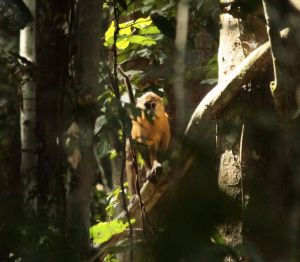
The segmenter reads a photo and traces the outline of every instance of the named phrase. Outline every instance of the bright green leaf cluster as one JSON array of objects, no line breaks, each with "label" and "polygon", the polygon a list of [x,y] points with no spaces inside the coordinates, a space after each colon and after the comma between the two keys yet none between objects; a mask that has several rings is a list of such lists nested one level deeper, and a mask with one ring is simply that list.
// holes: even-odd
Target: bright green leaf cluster
[{"label": "bright green leaf cluster", "polygon": [[[124,232],[128,227],[128,222],[125,223],[121,221],[117,220],[111,220],[113,221],[105,222],[101,222],[95,225],[90,228],[90,235],[93,240],[93,242],[95,245],[103,243],[107,241],[114,235]],[[132,218],[131,223],[133,223],[136,221]]]},{"label": "bright green leaf cluster", "polygon": [[[153,23],[150,17],[140,18],[134,21],[134,20],[129,21],[119,24],[119,30],[116,45],[118,49],[123,50],[127,48],[131,44],[137,44],[143,46],[147,46],[156,45],[156,40],[150,35],[155,35],[160,34],[159,30]],[[115,23],[113,20],[105,34],[105,41],[104,46],[112,46],[114,43],[114,36],[116,29]]]},{"label": "bright green leaf cluster", "polygon": [[119,262],[119,260],[115,258],[115,256],[111,254],[109,254],[104,258],[104,262]]}]

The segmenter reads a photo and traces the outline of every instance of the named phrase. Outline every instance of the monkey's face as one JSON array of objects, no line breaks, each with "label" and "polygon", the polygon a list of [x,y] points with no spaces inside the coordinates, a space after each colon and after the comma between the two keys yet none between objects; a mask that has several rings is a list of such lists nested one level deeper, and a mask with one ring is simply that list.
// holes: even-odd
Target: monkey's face
[{"label": "monkey's face", "polygon": [[163,111],[164,111],[164,107],[162,98],[152,92],[148,92],[144,94],[144,95],[137,99],[137,107],[142,109],[146,111],[147,113],[152,114],[156,112]]}]

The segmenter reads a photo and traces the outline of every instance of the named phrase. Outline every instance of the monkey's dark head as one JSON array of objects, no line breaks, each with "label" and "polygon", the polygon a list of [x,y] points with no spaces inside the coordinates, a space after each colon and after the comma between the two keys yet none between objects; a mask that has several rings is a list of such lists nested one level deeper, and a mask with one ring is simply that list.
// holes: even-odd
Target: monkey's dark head
[{"label": "monkey's dark head", "polygon": [[164,110],[164,107],[162,98],[152,92],[148,92],[144,94],[144,95],[137,99],[137,107],[138,107],[145,110],[149,112],[155,112],[157,111]]}]

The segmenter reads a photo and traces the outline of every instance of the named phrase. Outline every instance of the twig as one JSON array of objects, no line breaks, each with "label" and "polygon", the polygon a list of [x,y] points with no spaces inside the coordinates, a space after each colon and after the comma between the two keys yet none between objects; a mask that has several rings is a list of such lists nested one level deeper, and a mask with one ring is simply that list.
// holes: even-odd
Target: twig
[{"label": "twig", "polygon": [[112,188],[110,188],[109,184],[106,178],[105,173],[102,166],[99,158],[97,152],[96,146],[93,146],[93,151],[96,162],[100,175],[104,188],[105,192],[108,192],[112,190]]},{"label": "twig", "polygon": [[[126,136],[124,120],[122,118],[122,168],[121,172],[120,183],[122,199],[123,206],[128,224],[129,225],[130,249],[130,261],[133,261],[133,227],[130,218],[130,216],[127,205],[126,196],[124,185],[125,168],[126,164],[126,157],[125,159],[126,151]],[[118,67],[117,60],[117,40],[120,28],[119,27],[119,12],[116,0],[114,0],[114,16],[116,23],[115,22],[116,26],[114,33],[114,43],[113,47],[114,61],[114,78],[116,86],[115,87],[115,95],[119,100],[120,98],[120,90],[118,85],[118,81],[117,68]],[[121,110],[119,107],[119,112],[121,116]]]},{"label": "twig", "polygon": [[124,80],[128,93],[131,105],[135,105],[136,102],[135,99],[133,92],[133,88],[132,87],[131,82],[128,76],[124,71],[121,66],[120,64],[118,67],[118,69],[119,71],[124,78]]},{"label": "twig", "polygon": [[243,148],[244,136],[244,132],[245,126],[244,124],[242,125],[240,141],[239,154],[240,169],[241,175],[241,191],[242,207],[242,211],[244,214],[245,204],[244,194],[243,179],[243,158],[242,160],[243,154]]},{"label": "twig", "polygon": [[[120,29],[119,24],[119,11],[118,9],[116,0],[113,2],[115,3],[114,8],[114,15],[116,27],[115,26],[114,37],[113,51],[114,61],[114,68],[113,72],[115,81],[115,83],[118,83],[117,66],[118,68],[117,59],[117,41]],[[115,94],[117,98],[120,98],[120,91],[118,85],[116,84],[115,90]]]},{"label": "twig", "polygon": [[126,195],[124,185],[125,179],[125,172],[126,160],[124,156],[125,156],[126,152],[126,141],[125,132],[124,134],[125,129],[123,121],[122,122],[122,128],[123,132],[122,139],[122,146],[123,144],[122,151],[123,156],[122,163],[121,171],[120,184],[122,196],[122,199],[123,207],[125,211],[126,217],[129,227],[130,247],[130,261],[133,261],[133,226],[130,220],[130,214],[127,206]]}]

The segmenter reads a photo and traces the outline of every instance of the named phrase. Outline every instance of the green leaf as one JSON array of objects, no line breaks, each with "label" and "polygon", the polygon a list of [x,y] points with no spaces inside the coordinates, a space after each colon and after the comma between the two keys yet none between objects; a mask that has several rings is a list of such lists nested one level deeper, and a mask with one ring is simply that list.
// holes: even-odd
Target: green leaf
[{"label": "green leaf", "polygon": [[117,61],[119,65],[120,64],[121,64],[125,62],[129,59],[130,55],[130,51],[129,53],[128,50],[123,51],[125,52],[120,51],[122,52],[118,53]]},{"label": "green leaf", "polygon": [[126,49],[129,45],[130,41],[130,38],[126,37],[119,39],[118,37],[116,45],[117,47],[118,48],[122,50]]},{"label": "green leaf", "polygon": [[118,154],[116,150],[111,150],[110,153],[110,160],[113,160]]},{"label": "green leaf", "polygon": [[150,17],[149,16],[146,18],[140,18],[135,21],[133,25],[133,27],[140,29],[142,29],[146,27],[151,25],[152,23],[152,21]]},{"label": "green leaf", "polygon": [[105,115],[102,115],[100,116],[96,119],[94,131],[94,134],[97,134],[102,130],[103,126],[107,124],[108,123],[107,119]]},{"label": "green leaf", "polygon": [[[125,223],[121,221],[117,220],[111,220],[113,221],[105,222],[101,222],[95,225],[90,228],[90,235],[92,239],[93,237],[93,243],[95,244],[99,244],[103,243],[107,241],[114,235],[124,232],[128,227],[128,222]],[[136,221],[133,219],[131,219],[131,223],[133,223]]]},{"label": "green leaf", "polygon": [[[124,23],[123,23],[119,25],[120,28],[116,45],[119,49],[123,49],[127,48],[129,44],[129,40],[128,36],[132,35],[131,24],[134,22],[132,21]],[[113,20],[105,34],[105,41],[104,45],[106,46],[110,46],[114,44],[114,40],[115,28],[115,24]]]},{"label": "green leaf", "polygon": [[107,42],[111,39],[113,39],[115,30],[115,25],[114,21],[112,21],[108,29],[105,33],[105,41]]},{"label": "green leaf", "polygon": [[108,254],[104,259],[104,262],[121,262],[119,260],[115,258],[112,254]]},{"label": "green leaf", "polygon": [[150,46],[156,44],[156,41],[150,37],[143,36],[139,35],[132,35],[130,39],[130,43],[133,43],[143,45]]},{"label": "green leaf", "polygon": [[158,34],[162,33],[160,31],[157,27],[158,26],[151,26],[144,28],[140,29],[139,34],[142,35],[147,35]]},{"label": "green leaf", "polygon": [[121,28],[119,31],[119,35],[131,35],[132,32],[131,27],[132,26],[127,26],[129,27]]},{"label": "green leaf", "polygon": [[112,148],[110,142],[105,139],[104,138],[100,140],[98,147],[97,154],[98,152],[98,157],[102,158],[103,157],[107,156],[109,153],[111,149]]},{"label": "green leaf", "polygon": [[119,28],[121,29],[129,27],[133,25],[134,24],[134,20],[132,20],[119,24]]}]

